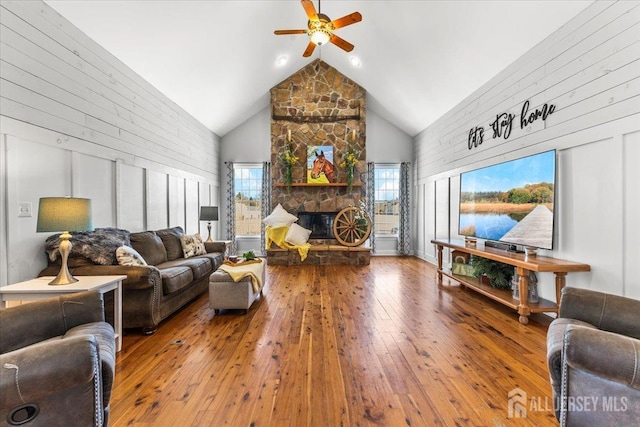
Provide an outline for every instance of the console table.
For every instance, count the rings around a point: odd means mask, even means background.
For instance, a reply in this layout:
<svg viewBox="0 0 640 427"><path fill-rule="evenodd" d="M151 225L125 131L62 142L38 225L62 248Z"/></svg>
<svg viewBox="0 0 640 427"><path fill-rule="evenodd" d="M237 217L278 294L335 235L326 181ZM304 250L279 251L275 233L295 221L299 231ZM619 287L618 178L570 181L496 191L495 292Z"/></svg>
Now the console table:
<svg viewBox="0 0 640 427"><path fill-rule="evenodd" d="M527 256L523 253L516 253L497 248L487 247L479 241L476 247L466 245L464 240L435 240L430 241L437 246L438 272L438 285L442 287L442 279L443 275L450 277L462 285L480 293L517 311L520 315L519 322L526 325L529 321L528 317L531 313L548 312L557 312L562 288L565 286L567 272L585 272L590 271L590 265L540 256ZM443 268L443 247L453 249L476 256L490 259L514 266L519 277L520 300L514 299L510 290L499 289L483 284L480 280L470 277L455 275L448 269ZM556 297L556 302L540 298L538 303L528 303L527 299L530 271L539 272L551 272L555 273Z"/></svg>

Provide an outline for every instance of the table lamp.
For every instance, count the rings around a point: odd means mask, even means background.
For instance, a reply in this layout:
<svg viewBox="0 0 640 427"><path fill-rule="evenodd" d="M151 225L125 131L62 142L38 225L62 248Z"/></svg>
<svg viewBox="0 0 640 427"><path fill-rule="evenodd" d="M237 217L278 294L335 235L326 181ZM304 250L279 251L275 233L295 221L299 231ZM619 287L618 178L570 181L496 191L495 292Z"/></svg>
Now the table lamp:
<svg viewBox="0 0 640 427"><path fill-rule="evenodd" d="M48 284L51 285L64 285L73 283L79 281L69 272L67 262L72 245L70 241L71 236L70 231L84 231L93 229L91 214L91 200L82 198L58 197L48 197L46 198L40 198L39 205L37 225L37 232L57 232L64 231L60 236L59 249L62 261L60 271L55 279Z"/></svg>
<svg viewBox="0 0 640 427"><path fill-rule="evenodd" d="M211 238L211 221L218 221L218 207L214 206L200 206L200 212L199 221L207 221L208 237L207 242L214 242Z"/></svg>

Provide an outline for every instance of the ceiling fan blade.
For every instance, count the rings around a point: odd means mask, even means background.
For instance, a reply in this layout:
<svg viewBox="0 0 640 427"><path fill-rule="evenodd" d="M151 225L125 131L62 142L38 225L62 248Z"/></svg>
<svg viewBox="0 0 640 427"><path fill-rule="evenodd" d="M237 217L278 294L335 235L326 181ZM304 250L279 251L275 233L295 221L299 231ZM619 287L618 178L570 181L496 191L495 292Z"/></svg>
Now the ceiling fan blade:
<svg viewBox="0 0 640 427"><path fill-rule="evenodd" d="M355 12L335 20L331 22L335 30L336 29L340 28L362 21L362 16L359 12Z"/></svg>
<svg viewBox="0 0 640 427"><path fill-rule="evenodd" d="M318 20L318 15L312 1L310 0L301 0L301 3L309 19L309 20L314 21Z"/></svg>
<svg viewBox="0 0 640 427"><path fill-rule="evenodd" d="M333 33L329 41L340 48L346 51L346 52L350 52L354 49L354 45L353 45L345 40L334 34Z"/></svg>
<svg viewBox="0 0 640 427"><path fill-rule="evenodd" d="M275 30L274 33L276 35L280 35L299 34L306 34L307 32L307 30Z"/></svg>
<svg viewBox="0 0 640 427"><path fill-rule="evenodd" d="M315 43L314 43L310 41L308 45L303 54L303 57L307 57L311 56L316 46Z"/></svg>

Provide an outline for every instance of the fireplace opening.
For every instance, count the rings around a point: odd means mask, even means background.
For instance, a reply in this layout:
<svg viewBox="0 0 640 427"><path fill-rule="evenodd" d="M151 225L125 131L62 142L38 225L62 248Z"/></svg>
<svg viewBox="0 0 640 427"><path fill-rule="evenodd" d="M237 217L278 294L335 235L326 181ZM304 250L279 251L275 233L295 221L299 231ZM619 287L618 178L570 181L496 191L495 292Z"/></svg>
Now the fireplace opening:
<svg viewBox="0 0 640 427"><path fill-rule="evenodd" d="M312 231L310 238L315 239L334 239L333 228L333 222L338 212L299 212L297 215L299 219L298 224L303 227Z"/></svg>

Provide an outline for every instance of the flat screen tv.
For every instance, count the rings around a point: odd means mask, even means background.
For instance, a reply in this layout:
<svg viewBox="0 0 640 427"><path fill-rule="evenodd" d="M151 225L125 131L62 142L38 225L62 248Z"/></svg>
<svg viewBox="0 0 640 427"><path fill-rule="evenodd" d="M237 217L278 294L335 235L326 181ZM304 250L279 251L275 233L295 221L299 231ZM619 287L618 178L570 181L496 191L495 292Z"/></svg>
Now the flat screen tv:
<svg viewBox="0 0 640 427"><path fill-rule="evenodd" d="M462 173L460 177L459 235L500 242L509 245L520 245L524 247L553 249L554 223L554 206L556 159L555 149L533 155Z"/></svg>

